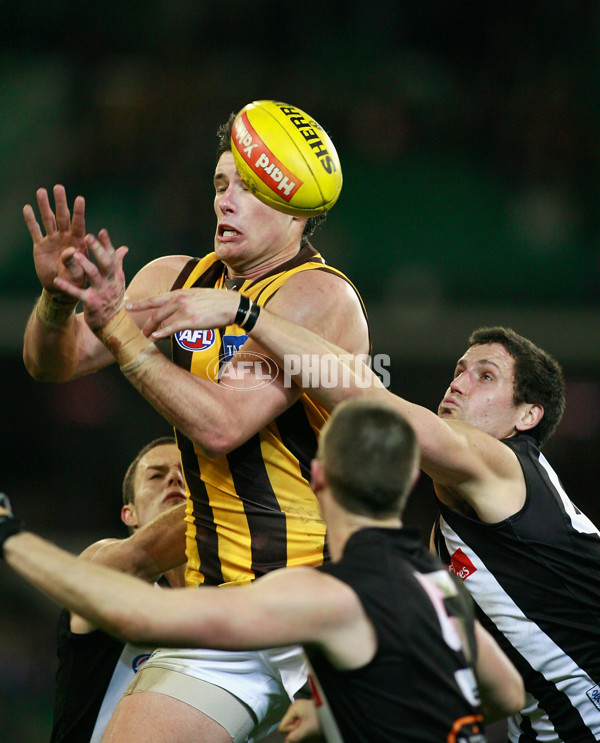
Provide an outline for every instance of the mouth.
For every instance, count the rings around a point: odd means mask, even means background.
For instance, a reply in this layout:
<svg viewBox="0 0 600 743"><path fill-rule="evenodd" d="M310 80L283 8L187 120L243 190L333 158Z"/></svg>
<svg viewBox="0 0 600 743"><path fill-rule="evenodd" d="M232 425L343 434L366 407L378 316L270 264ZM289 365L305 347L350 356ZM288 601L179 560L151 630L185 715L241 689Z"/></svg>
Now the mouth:
<svg viewBox="0 0 600 743"><path fill-rule="evenodd" d="M240 235L240 232L232 226L224 223L220 223L217 228L217 236L221 239L226 240L230 240L235 238Z"/></svg>
<svg viewBox="0 0 600 743"><path fill-rule="evenodd" d="M442 416L445 414L452 415L453 411L459 410L459 406L453 399L449 398L445 398L440 404L438 410L438 415Z"/></svg>
<svg viewBox="0 0 600 743"><path fill-rule="evenodd" d="M450 398L445 398L442 402L440 406L441 407L458 407L457 403L452 399Z"/></svg>
<svg viewBox="0 0 600 743"><path fill-rule="evenodd" d="M167 503L175 505L177 503L181 503L186 501L186 497L179 491L175 492L171 492L163 499L163 503Z"/></svg>

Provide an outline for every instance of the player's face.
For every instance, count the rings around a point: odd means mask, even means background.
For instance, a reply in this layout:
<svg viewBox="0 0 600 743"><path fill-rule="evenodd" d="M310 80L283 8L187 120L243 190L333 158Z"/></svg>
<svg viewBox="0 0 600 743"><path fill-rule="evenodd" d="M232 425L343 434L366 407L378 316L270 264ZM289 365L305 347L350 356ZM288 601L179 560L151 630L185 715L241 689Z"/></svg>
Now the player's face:
<svg viewBox="0 0 600 743"><path fill-rule="evenodd" d="M136 522L134 526L143 526L165 510L185 501L185 489L181 466L179 450L175 444L165 444L154 447L142 457L137 466L134 483L134 491L135 495L132 512Z"/></svg>
<svg viewBox="0 0 600 743"><path fill-rule="evenodd" d="M231 152L225 152L218 161L214 176L215 196L214 204L217 220L214 244L216 254L230 269L230 276L249 276L259 275L296 254L306 220L286 215L259 201L244 185L239 176Z"/></svg>
<svg viewBox="0 0 600 743"><path fill-rule="evenodd" d="M457 363L453 379L438 409L438 415L443 418L464 421L500 439L508 437L515 433L521 406L514 406L514 359L501 344L494 343L472 346Z"/></svg>

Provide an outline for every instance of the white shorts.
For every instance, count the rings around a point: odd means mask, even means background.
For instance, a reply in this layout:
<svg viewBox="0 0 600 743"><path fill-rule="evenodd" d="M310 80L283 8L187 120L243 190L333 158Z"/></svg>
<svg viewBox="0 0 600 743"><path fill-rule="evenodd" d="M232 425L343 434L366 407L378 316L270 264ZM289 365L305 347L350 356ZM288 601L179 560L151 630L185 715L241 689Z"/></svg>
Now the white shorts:
<svg viewBox="0 0 600 743"><path fill-rule="evenodd" d="M154 652L138 672L128 692L153 691L177 698L195 707L223 726L230 734L234 742L259 739L275 729L294 696L307 682L308 670L303 650L299 645L258 651L226 651L207 649L160 649ZM237 698L242 705L220 693L206 693L206 683L225 691ZM183 693L182 677L196 679L205 684L188 683ZM164 681L156 682L158 668L164 671Z"/></svg>

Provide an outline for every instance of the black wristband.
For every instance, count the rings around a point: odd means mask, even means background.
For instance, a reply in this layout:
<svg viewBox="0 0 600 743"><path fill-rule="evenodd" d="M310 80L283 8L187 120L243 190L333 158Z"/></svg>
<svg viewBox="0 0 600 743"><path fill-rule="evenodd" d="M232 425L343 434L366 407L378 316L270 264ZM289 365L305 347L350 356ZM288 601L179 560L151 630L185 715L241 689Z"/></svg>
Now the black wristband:
<svg viewBox="0 0 600 743"><path fill-rule="evenodd" d="M249 312L247 314L245 319L240 325L245 331L249 333L254 327L258 319L260 312L260 306L252 301Z"/></svg>
<svg viewBox="0 0 600 743"><path fill-rule="evenodd" d="M235 318L234 323L242 327L250 308L251 302L249 298L241 293L239 304Z"/></svg>
<svg viewBox="0 0 600 743"><path fill-rule="evenodd" d="M4 560L4 543L9 537L21 532L24 530L24 523L13 516L4 516L0 518L0 557Z"/></svg>

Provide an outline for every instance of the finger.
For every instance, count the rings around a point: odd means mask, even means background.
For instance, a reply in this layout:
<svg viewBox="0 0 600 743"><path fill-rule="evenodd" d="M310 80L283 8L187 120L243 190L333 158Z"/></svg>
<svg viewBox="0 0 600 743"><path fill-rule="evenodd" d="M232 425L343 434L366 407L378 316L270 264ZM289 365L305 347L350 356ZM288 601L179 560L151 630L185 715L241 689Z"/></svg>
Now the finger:
<svg viewBox="0 0 600 743"><path fill-rule="evenodd" d="M142 330L148 337L151 333L157 339L167 337L180 330L186 329L191 326L187 315L181 313L174 307L169 304L148 316Z"/></svg>
<svg viewBox="0 0 600 743"><path fill-rule="evenodd" d="M90 286L96 290L101 290L105 285L105 280L95 264L84 255L75 251L72 255L71 260L74 265L68 266L68 270L72 280L74 277L81 278L77 271L77 267L81 270L89 282Z"/></svg>
<svg viewBox="0 0 600 743"><path fill-rule="evenodd" d="M47 235L54 234L57 230L55 216L50 206L47 190L41 187L36 193L38 205L43 226Z"/></svg>
<svg viewBox="0 0 600 743"><path fill-rule="evenodd" d="M78 263L74 256L77 251L76 247L71 247L64 250L61 254L60 259L68 273L71 281L78 283L83 279L84 275L82 268Z"/></svg>
<svg viewBox="0 0 600 743"><path fill-rule="evenodd" d="M110 269L112 265L115 252L111 242L106 233L103 237L103 243L99 239L103 231L101 231L96 239L95 235L88 234L85 239L86 246L93 256L103 274L106 274Z"/></svg>
<svg viewBox="0 0 600 743"><path fill-rule="evenodd" d="M158 324L150 318L143 326L143 331L146 336L156 340L160 340L171 336L181 330L184 330L188 328L189 324L181 321L168 323Z"/></svg>
<svg viewBox="0 0 600 743"><path fill-rule="evenodd" d="M139 311L158 308L169 302L173 297L173 292L162 294L140 300L126 302L126 309L129 311Z"/></svg>
<svg viewBox="0 0 600 743"><path fill-rule="evenodd" d="M73 206L73 213L71 226L71 230L73 237L77 245L83 241L85 234L85 199L81 196L77 196Z"/></svg>
<svg viewBox="0 0 600 743"><path fill-rule="evenodd" d="M129 248L126 246L120 246L115 252L115 258L119 267L122 268L123 261L125 256L129 251Z"/></svg>
<svg viewBox="0 0 600 743"><path fill-rule="evenodd" d="M53 191L56 217L56 221L59 231L64 232L68 232L70 227L70 212L69 212L65 188L61 185L55 185Z"/></svg>
<svg viewBox="0 0 600 743"><path fill-rule="evenodd" d="M54 280L54 286L62 292L81 301L85 300L87 290L79 287L64 279L56 277Z"/></svg>
<svg viewBox="0 0 600 743"><path fill-rule="evenodd" d="M39 242L43 237L40 227L35 216L33 208L28 204L26 204L23 209L23 215L27 227L34 244Z"/></svg>
<svg viewBox="0 0 600 743"><path fill-rule="evenodd" d="M296 727L299 723L300 719L295 709L293 704L288 707L286 712L281 719L278 729L282 732L288 732Z"/></svg>

